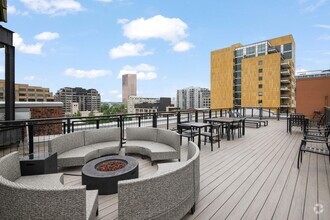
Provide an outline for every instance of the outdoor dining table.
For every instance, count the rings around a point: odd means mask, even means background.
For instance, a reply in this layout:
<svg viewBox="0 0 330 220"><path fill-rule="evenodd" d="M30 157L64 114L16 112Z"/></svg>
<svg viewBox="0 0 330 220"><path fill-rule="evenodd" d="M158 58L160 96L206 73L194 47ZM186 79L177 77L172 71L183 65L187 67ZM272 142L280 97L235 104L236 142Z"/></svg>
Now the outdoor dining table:
<svg viewBox="0 0 330 220"><path fill-rule="evenodd" d="M226 131L227 139L229 142L230 138L230 125L233 125L235 123L242 123L242 134L244 137L245 133L245 118L234 118L220 117L217 117L213 118L207 118L203 120L206 122L215 123L226 124Z"/></svg>
<svg viewBox="0 0 330 220"><path fill-rule="evenodd" d="M210 126L208 123L194 122L184 122L186 123L182 123L177 126L182 127L188 127L197 128L198 130L198 146L200 150L201 148L201 129Z"/></svg>

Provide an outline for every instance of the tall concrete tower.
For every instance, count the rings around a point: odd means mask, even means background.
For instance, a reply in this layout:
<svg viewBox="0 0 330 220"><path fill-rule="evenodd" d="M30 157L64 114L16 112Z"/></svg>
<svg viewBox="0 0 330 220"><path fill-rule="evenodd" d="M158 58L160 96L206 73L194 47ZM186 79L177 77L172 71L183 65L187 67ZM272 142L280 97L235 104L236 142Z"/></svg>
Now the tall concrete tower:
<svg viewBox="0 0 330 220"><path fill-rule="evenodd" d="M137 78L136 74L126 74L122 76L122 103L126 105L127 105L127 103L129 96L136 96L137 94L137 87L136 89L137 82Z"/></svg>

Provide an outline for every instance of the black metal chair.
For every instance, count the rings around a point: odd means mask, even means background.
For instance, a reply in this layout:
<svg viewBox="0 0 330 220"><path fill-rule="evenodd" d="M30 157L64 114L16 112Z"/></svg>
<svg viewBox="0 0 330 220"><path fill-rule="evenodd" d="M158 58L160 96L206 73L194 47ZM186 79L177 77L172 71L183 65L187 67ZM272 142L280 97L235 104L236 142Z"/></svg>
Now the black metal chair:
<svg viewBox="0 0 330 220"><path fill-rule="evenodd" d="M182 137L184 137L188 138L188 141L194 141L194 137L198 136L198 131L193 129L193 127L191 126L186 126L178 125L178 129L180 136L180 145L182 145Z"/></svg>
<svg viewBox="0 0 330 220"><path fill-rule="evenodd" d="M298 156L297 166L298 170L299 168L300 163L302 163L303 152L307 152L314 153L326 156L328 156L330 162L330 151L329 142L330 126L330 122L326 127L322 128L316 127L318 128L306 128L304 136L304 138L301 142L301 143Z"/></svg>
<svg viewBox="0 0 330 220"><path fill-rule="evenodd" d="M202 132L201 131L201 136L204 136L204 145L206 144L206 140L209 139L211 144L211 151L213 151L213 144L214 142L218 142L218 148L220 148L220 126L222 125L216 124L210 124L206 131Z"/></svg>

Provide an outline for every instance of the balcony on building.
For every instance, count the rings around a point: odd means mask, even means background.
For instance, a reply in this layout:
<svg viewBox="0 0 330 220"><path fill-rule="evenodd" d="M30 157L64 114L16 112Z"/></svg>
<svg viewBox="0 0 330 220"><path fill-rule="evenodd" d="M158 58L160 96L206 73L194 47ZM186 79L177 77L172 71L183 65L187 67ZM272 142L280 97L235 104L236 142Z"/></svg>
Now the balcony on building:
<svg viewBox="0 0 330 220"><path fill-rule="evenodd" d="M291 87L287 86L281 86L280 89L282 91L290 91L291 89Z"/></svg>
<svg viewBox="0 0 330 220"><path fill-rule="evenodd" d="M280 98L283 99L291 99L291 95L289 94L281 94Z"/></svg>
<svg viewBox="0 0 330 220"><path fill-rule="evenodd" d="M281 70L281 75L284 76L289 76L290 75L290 71L288 70Z"/></svg>
<svg viewBox="0 0 330 220"><path fill-rule="evenodd" d="M281 79L281 83L290 83L291 82L291 78L289 77L282 77Z"/></svg>
<svg viewBox="0 0 330 220"><path fill-rule="evenodd" d="M288 61L285 61L281 62L281 68L290 68L290 62Z"/></svg>

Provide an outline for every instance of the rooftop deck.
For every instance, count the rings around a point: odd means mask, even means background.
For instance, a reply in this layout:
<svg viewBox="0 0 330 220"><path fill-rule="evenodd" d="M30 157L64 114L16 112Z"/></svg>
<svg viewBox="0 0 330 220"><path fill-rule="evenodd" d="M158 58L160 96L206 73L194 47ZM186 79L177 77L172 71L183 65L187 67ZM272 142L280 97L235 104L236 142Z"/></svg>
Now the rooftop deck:
<svg viewBox="0 0 330 220"><path fill-rule="evenodd" d="M297 170L297 161L298 149L303 135L299 128L294 128L291 135L286 132L286 121L269 120L269 126L258 128L247 128L245 136L233 141L222 139L220 150L216 146L212 153L208 143L205 147L202 143L201 158L201 185L199 198L194 215L187 214L184 219L303 219L329 219L330 213L330 170L329 159L324 156L308 153L304 154L301 169ZM118 213L117 194L104 196L99 196L99 214L98 219L117 219ZM150 160L136 156L139 162L140 177L151 175L157 170L157 165L151 166ZM81 176L65 175L65 184L72 185L81 185ZM80 169L65 169L64 173L80 175ZM187 141L183 141L182 159L185 161Z"/></svg>

